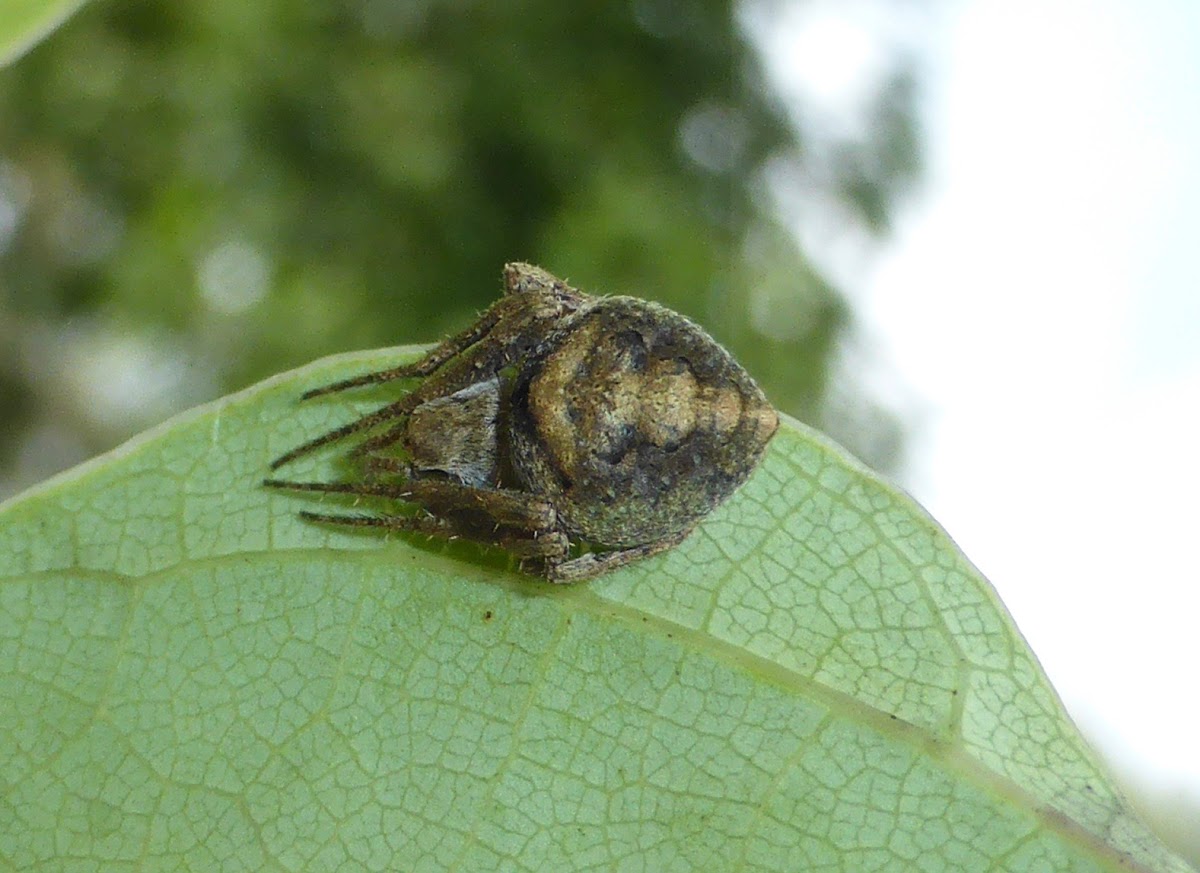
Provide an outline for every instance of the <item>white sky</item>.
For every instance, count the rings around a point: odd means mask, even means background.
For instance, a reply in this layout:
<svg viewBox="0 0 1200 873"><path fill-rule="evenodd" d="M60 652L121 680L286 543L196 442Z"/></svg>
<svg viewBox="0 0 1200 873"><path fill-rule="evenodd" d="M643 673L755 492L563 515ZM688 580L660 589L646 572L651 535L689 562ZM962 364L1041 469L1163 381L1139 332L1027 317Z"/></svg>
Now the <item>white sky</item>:
<svg viewBox="0 0 1200 873"><path fill-rule="evenodd" d="M869 275L860 305L870 341L929 412L912 445L913 469L906 483L993 582L1078 722L1122 772L1200 800L1200 679L1200 256L1200 2L1193 0L960 0L940 5L920 40L930 72L926 117L929 178L919 202L903 216L900 232ZM784 87L809 105L854 100L858 71L872 68L883 0L812 0L766 40ZM882 39L903 45L914 41L893 23Z"/></svg>

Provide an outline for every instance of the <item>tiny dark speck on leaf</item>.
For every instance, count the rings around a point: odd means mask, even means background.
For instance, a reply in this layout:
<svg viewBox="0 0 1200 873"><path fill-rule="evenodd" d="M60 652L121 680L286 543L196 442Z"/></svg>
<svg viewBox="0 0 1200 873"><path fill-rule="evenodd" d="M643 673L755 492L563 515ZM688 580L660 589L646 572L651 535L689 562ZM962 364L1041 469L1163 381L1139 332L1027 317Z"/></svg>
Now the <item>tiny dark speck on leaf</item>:
<svg viewBox="0 0 1200 873"><path fill-rule="evenodd" d="M490 621L493 617L493 613L490 609L484 612L484 621Z"/></svg>

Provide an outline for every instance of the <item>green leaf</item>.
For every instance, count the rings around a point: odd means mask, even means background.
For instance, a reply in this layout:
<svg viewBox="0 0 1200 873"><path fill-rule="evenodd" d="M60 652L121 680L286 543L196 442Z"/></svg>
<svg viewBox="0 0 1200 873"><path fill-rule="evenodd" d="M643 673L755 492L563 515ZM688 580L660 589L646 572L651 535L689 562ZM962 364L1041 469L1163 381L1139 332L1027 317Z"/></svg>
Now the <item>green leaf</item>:
<svg viewBox="0 0 1200 873"><path fill-rule="evenodd" d="M0 0L0 68L13 62L39 41L55 29L78 8L83 5L84 0Z"/></svg>
<svg viewBox="0 0 1200 873"><path fill-rule="evenodd" d="M678 549L577 587L557 587L507 570L505 556L475 548L330 529L296 519L316 498L261 489L268 460L369 405L370 398L339 396L298 405L301 390L396 360L393 350L324 360L193 412L0 507L0 737L0 863L12 869L567 870L1186 870L1132 817L1079 735L989 585L915 504L820 437L789 421L751 481ZM299 461L289 475L335 476L328 456Z"/></svg>

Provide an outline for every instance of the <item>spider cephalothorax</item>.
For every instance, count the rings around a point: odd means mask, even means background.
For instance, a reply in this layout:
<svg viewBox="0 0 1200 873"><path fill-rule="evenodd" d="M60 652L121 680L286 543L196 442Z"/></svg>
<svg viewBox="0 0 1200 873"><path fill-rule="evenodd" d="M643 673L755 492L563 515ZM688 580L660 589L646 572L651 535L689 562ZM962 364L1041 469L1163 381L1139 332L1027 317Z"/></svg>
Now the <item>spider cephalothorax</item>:
<svg viewBox="0 0 1200 873"><path fill-rule="evenodd" d="M367 476L363 482L307 483L265 480L272 487L392 498L424 511L373 515L303 515L308 519L338 524L378 526L497 545L538 568L550 581L570 583L675 546L753 471L778 424L777 414L748 374L697 325L667 308L631 297L591 297L537 267L514 262L504 267L505 295L466 330L440 344L416 362L329 385L304 394L305 399L355 387L413 377L425 380L398 400L288 452L272 463L273 469L316 448L370 429L381 429L355 446L353 454L363 458ZM573 543L590 549L572 555Z"/></svg>

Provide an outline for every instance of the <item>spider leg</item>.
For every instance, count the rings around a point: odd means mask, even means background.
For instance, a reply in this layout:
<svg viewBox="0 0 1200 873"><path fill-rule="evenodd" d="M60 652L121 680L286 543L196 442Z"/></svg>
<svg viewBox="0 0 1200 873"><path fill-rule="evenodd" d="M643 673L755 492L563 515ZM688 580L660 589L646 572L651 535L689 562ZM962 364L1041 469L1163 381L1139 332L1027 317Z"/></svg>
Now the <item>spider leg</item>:
<svg viewBox="0 0 1200 873"><path fill-rule="evenodd" d="M458 334L443 341L417 361L387 369L364 374L310 390L301 395L301 401L357 387L405 378L428 376L449 360L477 342L493 329L503 314L493 305L471 326Z"/></svg>
<svg viewBox="0 0 1200 873"><path fill-rule="evenodd" d="M415 364L363 376L327 387L332 391L358 384L397 378L411 367L428 370L430 377L405 397L296 447L273 461L270 469L275 469L318 448L391 419L404 417L422 403L437 397L446 396L492 376L530 351L546 332L547 328L584 304L584 298L564 285L551 288L536 284L520 294L511 293L494 303L472 327L440 345ZM386 432L365 442L356 452L360 455L395 443L403 434L404 426L402 421ZM306 393L304 398L327 392L320 388Z"/></svg>
<svg viewBox="0 0 1200 873"><path fill-rule="evenodd" d="M535 537L555 529L557 514L550 502L519 491L504 489L481 489L451 481L419 479L396 483L300 482L264 478L262 485L287 490L390 498L418 504L435 516L442 517L454 512L474 512L488 519L495 527L528 531ZM459 524L465 531L468 525ZM469 538L480 539L472 534Z"/></svg>
<svg viewBox="0 0 1200 873"><path fill-rule="evenodd" d="M557 512L548 501L517 490L478 488L451 481L422 479L406 483L405 488L411 495L408 499L419 504L435 515L464 511L476 513L487 518L497 527L526 531L535 537L557 529Z"/></svg>
<svg viewBox="0 0 1200 873"><path fill-rule="evenodd" d="M458 382L457 373L448 373L445 379L433 379L393 403L386 405L347 424L327 432L296 447L271 462L270 468L274 470L295 459L345 437L373 427L390 419L401 419L398 423L382 433L370 438L354 448L350 454L356 458L394 444L402 438L406 430L408 414L426 401L438 395L443 384ZM468 360L466 364L473 364L470 368L459 367L455 370L480 368L476 362Z"/></svg>
<svg viewBox="0 0 1200 873"><path fill-rule="evenodd" d="M302 519L313 522L352 527L372 527L418 533L433 537L450 540L461 538L479 542L474 536L459 531L454 524L443 519L426 516L377 515L354 514L323 514L303 511L298 514ZM569 543L564 533L554 532L540 537L503 536L481 544L496 546L522 560L533 559L544 561L561 560L569 551Z"/></svg>
<svg viewBox="0 0 1200 873"><path fill-rule="evenodd" d="M326 493L340 493L367 496L388 497L401 500L410 500L412 491L407 483L393 484L336 482L300 482L272 479L264 479L261 484L265 487L287 490Z"/></svg>
<svg viewBox="0 0 1200 873"><path fill-rule="evenodd" d="M691 533L689 529L665 539L625 549L595 553L587 553L576 558L559 562L548 560L544 569L546 577L553 583L568 584L587 579L625 565L662 552L674 547L684 540Z"/></svg>
<svg viewBox="0 0 1200 873"><path fill-rule="evenodd" d="M403 420L385 431L367 439L350 451L351 457L359 458L394 444L402 438L407 428L407 420Z"/></svg>
<svg viewBox="0 0 1200 873"><path fill-rule="evenodd" d="M370 428L384 421L406 415L421 402L413 393L363 416L347 424L329 431L294 448L272 461L269 467L274 470L297 458L344 437Z"/></svg>
<svg viewBox="0 0 1200 873"><path fill-rule="evenodd" d="M568 555L570 546L567 536L560 532L552 532L542 536L526 537L505 536L495 541L498 546L523 561L527 559L537 559L541 561L560 561Z"/></svg>
<svg viewBox="0 0 1200 873"><path fill-rule="evenodd" d="M380 474L390 474L408 477L412 476L412 465L405 459L389 455L379 455L369 454L362 459L363 467L368 480L372 480Z"/></svg>
<svg viewBox="0 0 1200 873"><path fill-rule="evenodd" d="M453 538L447 530L447 526L441 519L423 516L345 514L326 514L302 511L297 514L302 520L345 526L359 526L374 527L415 532L448 539Z"/></svg>

